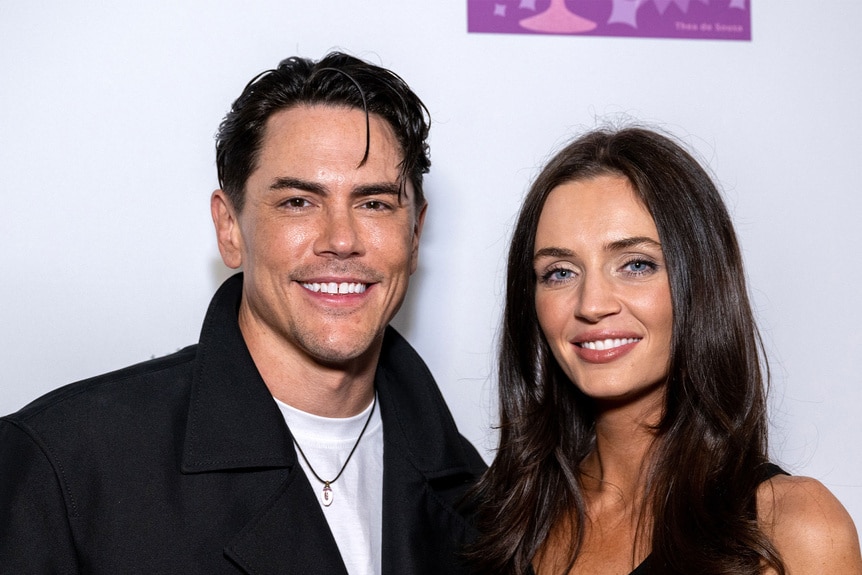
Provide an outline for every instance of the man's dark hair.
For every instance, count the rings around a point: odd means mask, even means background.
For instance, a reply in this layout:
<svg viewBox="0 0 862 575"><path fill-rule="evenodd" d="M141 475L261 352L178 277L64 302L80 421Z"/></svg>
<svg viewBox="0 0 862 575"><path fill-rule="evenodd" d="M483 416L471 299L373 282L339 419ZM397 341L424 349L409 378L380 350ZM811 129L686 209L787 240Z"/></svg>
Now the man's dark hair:
<svg viewBox="0 0 862 575"><path fill-rule="evenodd" d="M274 113L300 105L322 105L360 109L365 112L367 126L369 114L374 114L384 119L390 126L400 146L403 159L400 168L401 187L409 180L413 186L417 208L425 203L422 185L423 176L430 168L429 146L426 142L429 131L429 114L423 103L399 76L389 70L339 52L331 52L318 62L294 56L283 60L276 69L263 72L249 82L220 125L216 138L216 160L219 184L237 211L243 210L245 184L256 167L268 120ZM367 160L368 141L365 154L360 166Z"/></svg>

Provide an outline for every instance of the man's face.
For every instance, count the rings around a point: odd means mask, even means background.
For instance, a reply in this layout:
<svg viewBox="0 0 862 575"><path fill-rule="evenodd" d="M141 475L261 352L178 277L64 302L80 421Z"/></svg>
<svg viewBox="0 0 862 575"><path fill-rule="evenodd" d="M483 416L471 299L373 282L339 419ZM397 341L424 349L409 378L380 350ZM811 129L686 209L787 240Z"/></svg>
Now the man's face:
<svg viewBox="0 0 862 575"><path fill-rule="evenodd" d="M268 120L256 168L247 181L243 211L237 215L222 191L214 192L212 206L223 259L230 268L242 266L245 274L239 322L246 340L264 344L270 354L290 354L295 359L336 367L348 366L352 360L375 357L385 328L398 310L417 265L418 245L425 209L414 205L414 190L409 182L399 203L399 166L403 155L388 123L375 115L370 116L370 146L367 161L360 167L366 146L366 121L364 112L356 109L318 105L300 106L278 112Z"/></svg>

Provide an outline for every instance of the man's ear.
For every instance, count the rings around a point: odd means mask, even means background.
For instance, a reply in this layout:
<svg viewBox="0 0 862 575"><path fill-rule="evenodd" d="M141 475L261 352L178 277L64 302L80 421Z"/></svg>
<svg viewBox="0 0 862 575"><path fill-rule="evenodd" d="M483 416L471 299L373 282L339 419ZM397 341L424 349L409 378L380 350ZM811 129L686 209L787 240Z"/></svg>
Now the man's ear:
<svg viewBox="0 0 862 575"><path fill-rule="evenodd" d="M420 239L428 206L426 201L418 210L415 218L413 232L412 243L411 264L410 273L413 274L416 270L418 266L418 255Z"/></svg>
<svg viewBox="0 0 862 575"><path fill-rule="evenodd" d="M230 199L222 189L216 189L211 196L211 212L216 234L219 250L224 263L230 268L237 269L242 265L242 237L237 214Z"/></svg>

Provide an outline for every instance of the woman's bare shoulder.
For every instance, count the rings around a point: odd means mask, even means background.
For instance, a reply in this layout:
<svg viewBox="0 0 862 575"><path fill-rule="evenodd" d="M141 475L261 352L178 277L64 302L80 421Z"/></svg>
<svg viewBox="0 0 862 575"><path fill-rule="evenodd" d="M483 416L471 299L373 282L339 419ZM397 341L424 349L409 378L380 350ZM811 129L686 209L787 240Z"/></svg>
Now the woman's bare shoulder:
<svg viewBox="0 0 862 575"><path fill-rule="evenodd" d="M799 575L813 573L839 573L849 575L862 575L862 559L857 531L852 519L847 511L834 495L820 482L813 478L779 475L763 483L758 490L758 518L762 528L771 539L785 564L790 575Z"/></svg>

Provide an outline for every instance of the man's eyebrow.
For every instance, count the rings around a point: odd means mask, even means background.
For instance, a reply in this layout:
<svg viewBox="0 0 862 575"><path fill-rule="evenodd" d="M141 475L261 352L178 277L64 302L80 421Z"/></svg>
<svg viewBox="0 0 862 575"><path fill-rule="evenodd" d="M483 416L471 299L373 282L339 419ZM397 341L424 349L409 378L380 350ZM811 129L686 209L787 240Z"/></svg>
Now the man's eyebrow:
<svg viewBox="0 0 862 575"><path fill-rule="evenodd" d="M360 197L379 195L389 195L400 196L401 192L401 187L398 183L392 182L383 182L377 183L367 184L359 186L352 191L352 195Z"/></svg>
<svg viewBox="0 0 862 575"><path fill-rule="evenodd" d="M268 188L274 191L279 190L294 189L308 192L323 196L328 193L327 187L318 183L294 177L277 177ZM371 183L361 185L352 190L351 196L362 197L377 195L389 195L400 196L401 186L396 182L383 182L379 183Z"/></svg>
<svg viewBox="0 0 862 575"><path fill-rule="evenodd" d="M274 191L278 190L293 189L305 191L321 195L325 195L327 191L325 187L317 183L293 177L277 177L268 188Z"/></svg>

